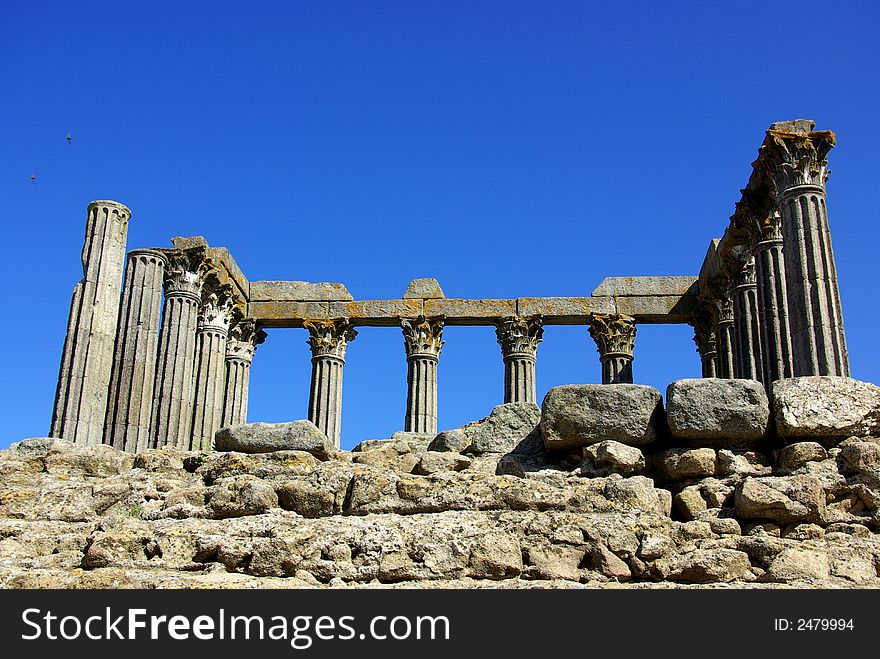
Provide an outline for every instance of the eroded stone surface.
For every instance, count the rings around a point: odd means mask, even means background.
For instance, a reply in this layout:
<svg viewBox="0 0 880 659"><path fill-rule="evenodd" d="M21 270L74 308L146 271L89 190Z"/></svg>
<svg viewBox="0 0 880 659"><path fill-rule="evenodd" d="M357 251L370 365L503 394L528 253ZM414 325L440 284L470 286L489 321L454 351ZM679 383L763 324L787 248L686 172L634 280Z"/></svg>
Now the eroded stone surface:
<svg viewBox="0 0 880 659"><path fill-rule="evenodd" d="M777 430L784 438L800 438L813 439L824 444L834 444L851 436L868 436L880 432L880 388L873 384L843 377L816 376L794 378L774 382L772 389L772 401Z"/></svg>
<svg viewBox="0 0 880 659"><path fill-rule="evenodd" d="M723 448L751 445L764 437L767 431L769 419L769 403L762 384L756 381L708 378L681 380L671 383L667 389L667 416L670 432L673 438Z"/></svg>

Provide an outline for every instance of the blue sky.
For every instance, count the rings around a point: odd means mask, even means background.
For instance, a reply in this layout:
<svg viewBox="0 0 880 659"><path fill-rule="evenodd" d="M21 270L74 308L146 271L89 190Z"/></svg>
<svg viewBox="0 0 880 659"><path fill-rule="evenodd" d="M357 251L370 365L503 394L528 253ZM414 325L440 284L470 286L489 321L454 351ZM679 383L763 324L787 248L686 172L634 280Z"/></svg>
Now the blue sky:
<svg viewBox="0 0 880 659"><path fill-rule="evenodd" d="M0 445L47 433L72 288L81 276L79 260L86 205L92 199L118 199L133 210L127 247L168 246L175 235L204 235L212 245L227 246L249 278L344 282L357 299L399 298L412 278L436 276L450 298L586 295L607 275L696 274L710 239L721 234L771 121L807 117L839 135L831 155L828 205L854 377L879 382L876 296L877 276L878 83L880 8L869 2L811 3L478 2L463 2L129 2L7 4L0 22L1 129L0 202L6 247L2 263L7 315L0 328L4 348ZM344 384L343 447L403 429L406 368L400 331L366 327L349 349ZM502 362L492 328L447 328L439 370L440 427L452 427L483 417L502 399ZM305 417L310 367L305 330L273 330L254 360L249 420L280 421ZM640 326L634 362L635 381L664 389L670 381L700 373L689 326ZM598 355L585 327L547 327L538 362L539 397L556 384L599 381Z"/></svg>

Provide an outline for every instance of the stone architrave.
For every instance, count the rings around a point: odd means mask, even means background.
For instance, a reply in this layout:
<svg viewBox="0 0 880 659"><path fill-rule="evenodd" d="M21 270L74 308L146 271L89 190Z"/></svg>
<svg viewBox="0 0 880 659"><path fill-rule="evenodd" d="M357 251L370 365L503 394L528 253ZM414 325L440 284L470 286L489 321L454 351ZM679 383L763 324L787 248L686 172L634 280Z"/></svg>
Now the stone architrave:
<svg viewBox="0 0 880 659"><path fill-rule="evenodd" d="M113 363L128 226L131 210L116 201L93 201L88 206L82 257L83 278L74 289L56 393L50 435L85 445L101 444L103 439L109 388Z"/></svg>
<svg viewBox="0 0 880 659"><path fill-rule="evenodd" d="M797 121L773 125L767 134L759 160L759 167L766 178L781 218L781 237L785 254L785 273L794 376L825 375L849 376L849 366L837 275L826 209L827 154L835 144L835 135L830 131L812 131L813 122Z"/></svg>
<svg viewBox="0 0 880 659"><path fill-rule="evenodd" d="M347 344L355 339L357 332L346 318L326 321L305 321L304 326L311 334L308 341L312 354L312 373L310 390L308 419L332 441L335 447L340 448L343 370Z"/></svg>
<svg viewBox="0 0 880 659"><path fill-rule="evenodd" d="M128 452L138 453L150 447L149 443L162 297L163 278L167 260L164 254L157 250L142 249L129 252L119 319L119 325L111 381L104 443Z"/></svg>
<svg viewBox="0 0 880 659"><path fill-rule="evenodd" d="M229 327L234 319L234 301L227 287L212 287L206 289L199 316L196 337L195 388L193 408L193 426L189 450L207 452L212 449L214 435L222 426L222 421L226 375L226 350Z"/></svg>
<svg viewBox="0 0 880 659"><path fill-rule="evenodd" d="M632 365L636 328L634 319L628 316L607 314L592 314L589 332L596 343L602 367L602 384L629 384L633 383Z"/></svg>
<svg viewBox="0 0 880 659"><path fill-rule="evenodd" d="M169 256L169 264L165 274L165 299L159 345L155 383L155 402L152 425L151 447L171 446L186 449L190 446L195 385L196 334L202 301L201 297L207 268L204 258L204 250L198 249L172 252Z"/></svg>
<svg viewBox="0 0 880 659"><path fill-rule="evenodd" d="M763 376L761 341L758 314L757 286L755 276L755 258L750 257L733 279L734 336L736 349L735 377L741 379L761 380Z"/></svg>
<svg viewBox="0 0 880 659"><path fill-rule="evenodd" d="M444 343L442 336L445 317L427 318L421 315L414 319L400 319L404 337L408 368L407 378L408 392L405 426L405 431L420 433L437 433L437 367L441 350Z"/></svg>
<svg viewBox="0 0 880 659"><path fill-rule="evenodd" d="M694 342L701 359L701 374L703 378L717 378L717 342L711 315L708 311L703 308L692 318L691 323L694 328Z"/></svg>
<svg viewBox="0 0 880 659"><path fill-rule="evenodd" d="M253 319L243 319L234 324L230 330L226 350L226 380L224 396L222 427L247 423L247 416L250 370L256 347L264 341L267 335L256 323Z"/></svg>
<svg viewBox="0 0 880 659"><path fill-rule="evenodd" d="M504 403L523 402L536 403L536 355L538 344L542 342L543 324L539 316L526 318L509 317L499 321L496 326L497 341L501 347L505 370L504 391Z"/></svg>

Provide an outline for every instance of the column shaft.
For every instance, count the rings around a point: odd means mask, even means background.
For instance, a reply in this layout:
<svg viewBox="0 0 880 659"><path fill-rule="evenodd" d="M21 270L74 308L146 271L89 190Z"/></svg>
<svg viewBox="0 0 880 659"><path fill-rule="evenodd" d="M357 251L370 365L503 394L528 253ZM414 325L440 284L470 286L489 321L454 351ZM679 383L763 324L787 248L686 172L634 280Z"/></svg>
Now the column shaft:
<svg viewBox="0 0 880 659"><path fill-rule="evenodd" d="M735 377L742 379L762 380L763 376L761 340L758 313L757 289L754 272L754 259L749 259L737 280L733 293L734 317L734 337L736 348L736 362Z"/></svg>
<svg viewBox="0 0 880 659"><path fill-rule="evenodd" d="M791 361L791 346L786 288L784 258L781 238L761 241L756 248L756 275L761 334L761 344L763 348L763 382L768 385L775 380L792 377Z"/></svg>
<svg viewBox="0 0 880 659"><path fill-rule="evenodd" d="M627 316L602 314L592 314L589 332L596 343L602 368L602 384L612 384L633 383L632 365L636 326L633 318Z"/></svg>
<svg viewBox="0 0 880 659"><path fill-rule="evenodd" d="M226 381L225 388L222 427L246 423L247 417L248 395L250 372L251 365L250 361L238 358L230 358L227 354L226 367Z"/></svg>
<svg viewBox="0 0 880 659"><path fill-rule="evenodd" d="M166 259L162 253L154 250L136 250L129 253L123 292L110 388L104 442L118 449L136 453L148 448L149 444L160 318L162 301L162 286Z"/></svg>
<svg viewBox="0 0 880 659"><path fill-rule="evenodd" d="M306 321L303 326L310 332L309 344L312 352L312 373L309 403L309 418L339 449L341 442L342 378L346 352L348 343L356 338L357 332L346 318L327 321Z"/></svg>
<svg viewBox="0 0 880 659"><path fill-rule="evenodd" d="M499 320L496 325L496 336L501 349L504 362L504 403L529 402L536 403L536 357L538 344L542 342L543 327L540 315L526 318L518 317L509 317Z"/></svg>
<svg viewBox="0 0 880 659"><path fill-rule="evenodd" d="M111 201L94 201L89 204L82 257L83 277L74 290L54 406L50 435L70 440L78 444L100 444L103 439L109 387L113 362L128 223L131 213L124 205Z"/></svg>

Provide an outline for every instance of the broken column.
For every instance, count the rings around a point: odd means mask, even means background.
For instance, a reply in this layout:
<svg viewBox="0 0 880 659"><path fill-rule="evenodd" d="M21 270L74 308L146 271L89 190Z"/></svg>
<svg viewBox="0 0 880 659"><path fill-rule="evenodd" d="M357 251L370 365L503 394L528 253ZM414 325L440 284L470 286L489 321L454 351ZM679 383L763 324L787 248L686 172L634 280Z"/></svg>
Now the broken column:
<svg viewBox="0 0 880 659"><path fill-rule="evenodd" d="M347 319L337 319L328 321L306 321L303 326L310 332L309 343L312 353L312 374L310 390L308 419L314 423L339 449L341 434L342 388L344 359L348 342L353 341L358 333Z"/></svg>
<svg viewBox="0 0 880 659"><path fill-rule="evenodd" d="M243 319L234 324L230 330L226 350L226 380L224 390L224 398L222 427L246 423L247 415L250 372L256 346L265 340L267 333L258 328L254 319Z"/></svg>
<svg viewBox="0 0 880 659"><path fill-rule="evenodd" d="M127 207L115 201L93 201L88 206L82 259L83 277L74 290L54 406L50 435L86 445L102 443L118 318L128 222L132 213Z"/></svg>
<svg viewBox="0 0 880 659"><path fill-rule="evenodd" d="M162 298L163 277L167 261L165 255L156 250L142 249L129 252L124 284L108 403L104 442L118 449L137 453L149 448L150 432Z"/></svg>
<svg viewBox="0 0 880 659"><path fill-rule="evenodd" d="M192 432L192 418L195 387L194 374L196 350L196 336L205 271L204 250L197 249L171 253L165 277L165 297L156 372L155 405L153 414L151 447L173 446L183 449L189 449Z"/></svg>
<svg viewBox="0 0 880 659"><path fill-rule="evenodd" d="M837 277L826 206L827 153L835 146L835 135L830 131L813 131L813 121L799 120L773 124L761 149L759 168L766 177L781 218L781 238L785 253L785 272L793 367L793 376L824 375L849 376L849 366Z"/></svg>
<svg viewBox="0 0 880 659"><path fill-rule="evenodd" d="M207 452L211 450L214 435L222 426L222 421L226 375L226 349L229 326L233 320L234 302L230 292L226 287L214 287L204 296L196 334L195 389L193 407L193 423L190 450Z"/></svg>
<svg viewBox="0 0 880 659"><path fill-rule="evenodd" d="M633 353L636 330L634 319L628 316L612 314L592 314L589 332L596 343L602 367L602 384L610 384L633 383L632 369Z"/></svg>
<svg viewBox="0 0 880 659"><path fill-rule="evenodd" d="M497 340L501 347L504 364L504 403L529 402L536 403L536 354L543 332L542 321L539 316L525 318L511 317L498 321L496 328Z"/></svg>
<svg viewBox="0 0 880 659"><path fill-rule="evenodd" d="M739 272L734 275L733 301L734 313L734 333L736 350L735 377L743 379L761 380L763 376L761 351L760 330L758 315L757 285L755 278L755 264L754 257L750 257Z"/></svg>
<svg viewBox="0 0 880 659"><path fill-rule="evenodd" d="M408 365L407 381L408 393L405 426L406 431L422 433L437 433L437 365L443 344L442 335L444 320L442 316L428 319L424 316L419 316L415 319L401 319Z"/></svg>

